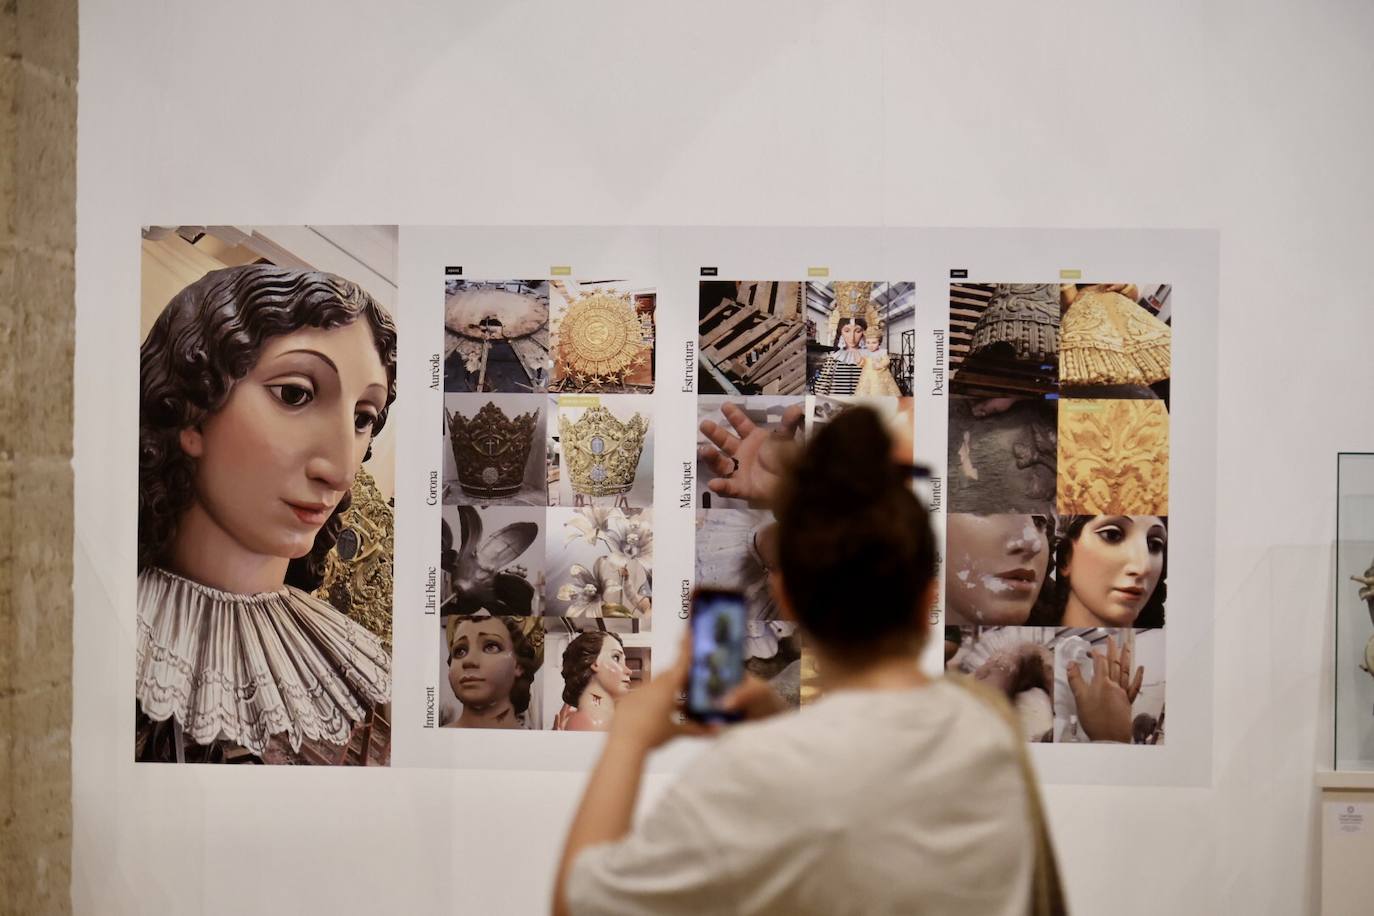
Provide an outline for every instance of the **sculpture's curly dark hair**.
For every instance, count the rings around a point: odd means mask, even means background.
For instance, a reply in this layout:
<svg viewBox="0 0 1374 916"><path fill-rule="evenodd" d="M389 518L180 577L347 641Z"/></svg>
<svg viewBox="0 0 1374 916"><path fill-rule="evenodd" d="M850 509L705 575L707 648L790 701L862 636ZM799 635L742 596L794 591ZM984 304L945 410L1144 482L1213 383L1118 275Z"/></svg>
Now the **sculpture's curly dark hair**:
<svg viewBox="0 0 1374 916"><path fill-rule="evenodd" d="M1054 568L1056 572L1055 591L1052 616L1047 620L1038 619L1034 614L1031 623L1060 627L1071 591L1070 577L1062 572L1069 563L1072 557L1074 543L1079 539L1087 523L1097 516L1089 515L1074 515L1060 518L1060 530L1054 548ZM1155 628L1164 626L1167 589L1167 549L1166 545L1160 575L1154 590L1130 626L1137 629ZM1168 518L1160 518L1167 530Z"/></svg>
<svg viewBox="0 0 1374 916"><path fill-rule="evenodd" d="M366 319L388 378L388 396L373 428L373 436L382 429L396 392L396 328L391 318L370 295L349 280L321 272L258 264L213 270L178 293L160 313L141 346L139 469L138 570L162 562L175 536L177 521L194 500L194 461L180 447L179 434L222 407L234 384L249 373L268 339L305 328L333 329ZM318 534L310 553L290 562L285 582L312 591L322 580L325 557L336 542L350 497L347 492Z"/></svg>
<svg viewBox="0 0 1374 916"><path fill-rule="evenodd" d="M533 681L544 660L543 646L544 634L543 622L537 619L506 616L497 616L490 619L500 620L507 629L511 640L513 653L521 671L512 685L510 700L517 714L523 715L529 706ZM466 615L453 617L449 632L449 665L453 663L453 643L457 635L457 628L461 623L484 620L487 616ZM524 627L526 621L531 630L527 633Z"/></svg>
<svg viewBox="0 0 1374 916"><path fill-rule="evenodd" d="M623 647L623 642L617 634L607 631L594 630L582 633L572 640L564 650L562 662L562 675L564 683L562 698L567 705L576 707L583 691L591 680L593 673L592 667L599 655L606 638L614 638Z"/></svg>

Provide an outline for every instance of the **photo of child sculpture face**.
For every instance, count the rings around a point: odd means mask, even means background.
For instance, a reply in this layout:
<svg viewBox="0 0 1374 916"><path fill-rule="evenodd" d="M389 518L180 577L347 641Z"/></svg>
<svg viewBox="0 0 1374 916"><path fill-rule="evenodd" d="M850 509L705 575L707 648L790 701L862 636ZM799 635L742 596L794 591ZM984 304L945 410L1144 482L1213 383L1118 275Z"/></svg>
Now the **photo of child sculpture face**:
<svg viewBox="0 0 1374 916"><path fill-rule="evenodd" d="M537 619L509 617L456 617L449 625L449 683L455 695L463 705L463 713L451 726L462 728L519 728L525 726L524 718L529 706L533 679L543 660L543 628Z"/></svg>
<svg viewBox="0 0 1374 916"><path fill-rule="evenodd" d="M395 397L396 330L391 319L369 294L348 280L321 272L257 264L213 270L180 291L158 315L140 350L139 521L136 759L221 761L249 754L266 762L334 762L363 723L386 757L390 728L373 714L390 699L390 657L377 635L316 596L351 502L351 486ZM330 759L295 759L307 739L331 745ZM369 762L369 736L359 756Z"/></svg>

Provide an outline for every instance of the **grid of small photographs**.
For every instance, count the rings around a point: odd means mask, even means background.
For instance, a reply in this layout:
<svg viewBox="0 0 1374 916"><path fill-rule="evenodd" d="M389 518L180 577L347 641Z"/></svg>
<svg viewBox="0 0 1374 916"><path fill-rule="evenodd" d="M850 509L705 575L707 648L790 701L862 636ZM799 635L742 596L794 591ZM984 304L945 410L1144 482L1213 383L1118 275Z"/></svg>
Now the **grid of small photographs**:
<svg viewBox="0 0 1374 916"><path fill-rule="evenodd" d="M649 631L653 606L653 406L656 291L617 281L581 282L569 279L477 281L446 277L439 663L439 723L441 727L595 731L608 729L617 700L651 675Z"/></svg>
<svg viewBox="0 0 1374 916"><path fill-rule="evenodd" d="M774 565L775 525L772 503L786 453L838 412L859 403L875 408L909 441L913 425L911 389L914 363L914 282L701 281L700 282L699 303L695 565L696 586L738 590L746 596L748 615L745 644L746 670L766 680L794 706L815 698L817 691L813 657L807 653L794 624L781 619L770 589L768 571Z"/></svg>
<svg viewBox="0 0 1374 916"><path fill-rule="evenodd" d="M1164 737L1164 639L1168 530L1169 416L1172 302L1168 284L956 284L950 286L951 395L948 444L945 573L946 665L998 685L1015 704L1033 741L1092 741L1159 745Z"/></svg>

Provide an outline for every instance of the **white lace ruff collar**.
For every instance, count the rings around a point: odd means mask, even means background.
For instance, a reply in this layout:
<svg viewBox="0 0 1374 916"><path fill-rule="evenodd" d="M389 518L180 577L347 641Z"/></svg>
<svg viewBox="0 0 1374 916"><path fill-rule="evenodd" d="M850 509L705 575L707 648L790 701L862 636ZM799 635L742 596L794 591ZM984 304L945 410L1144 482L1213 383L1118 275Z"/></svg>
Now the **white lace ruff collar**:
<svg viewBox="0 0 1374 916"><path fill-rule="evenodd" d="M354 724L363 721L371 705L390 702L390 657L375 636L325 602L293 587L248 596L217 590L157 568L149 568L139 575L136 698L143 713L156 722L174 717L185 734L201 746L225 739L261 756L271 736L285 733L294 752L305 738L345 745Z"/></svg>

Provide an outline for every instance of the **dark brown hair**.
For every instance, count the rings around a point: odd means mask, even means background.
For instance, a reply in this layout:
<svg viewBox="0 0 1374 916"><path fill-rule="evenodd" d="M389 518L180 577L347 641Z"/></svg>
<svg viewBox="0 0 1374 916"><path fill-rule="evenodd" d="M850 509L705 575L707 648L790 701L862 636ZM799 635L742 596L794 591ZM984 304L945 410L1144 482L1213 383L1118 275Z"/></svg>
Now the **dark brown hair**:
<svg viewBox="0 0 1374 916"><path fill-rule="evenodd" d="M606 638L613 638L623 647L623 642L617 634L608 631L595 630L582 633L572 640L564 650L562 662L562 675L564 683L562 695L564 703L570 706L576 706L583 691L592 678L592 667L599 655Z"/></svg>
<svg viewBox="0 0 1374 916"><path fill-rule="evenodd" d="M195 461L180 448L179 433L222 407L234 384L249 373L268 339L306 328L332 329L366 319L388 379L388 395L371 433L375 436L384 424L396 391L396 330L391 318L371 296L352 282L327 273L257 264L213 270L178 293L161 312L143 343L140 354L141 386L140 396L138 570L162 561L174 538L178 519L194 501ZM336 541L350 498L347 492L318 534L309 555L291 560L286 577L287 583L310 591L322 580L325 557Z"/></svg>
<svg viewBox="0 0 1374 916"><path fill-rule="evenodd" d="M874 410L860 406L846 409L822 427L795 462L783 485L778 508L779 566L786 595L802 627L826 649L842 657L861 658L898 651L921 640L927 627L919 604L934 575L934 544L927 513L910 487L909 470L892 462L893 440Z"/></svg>

